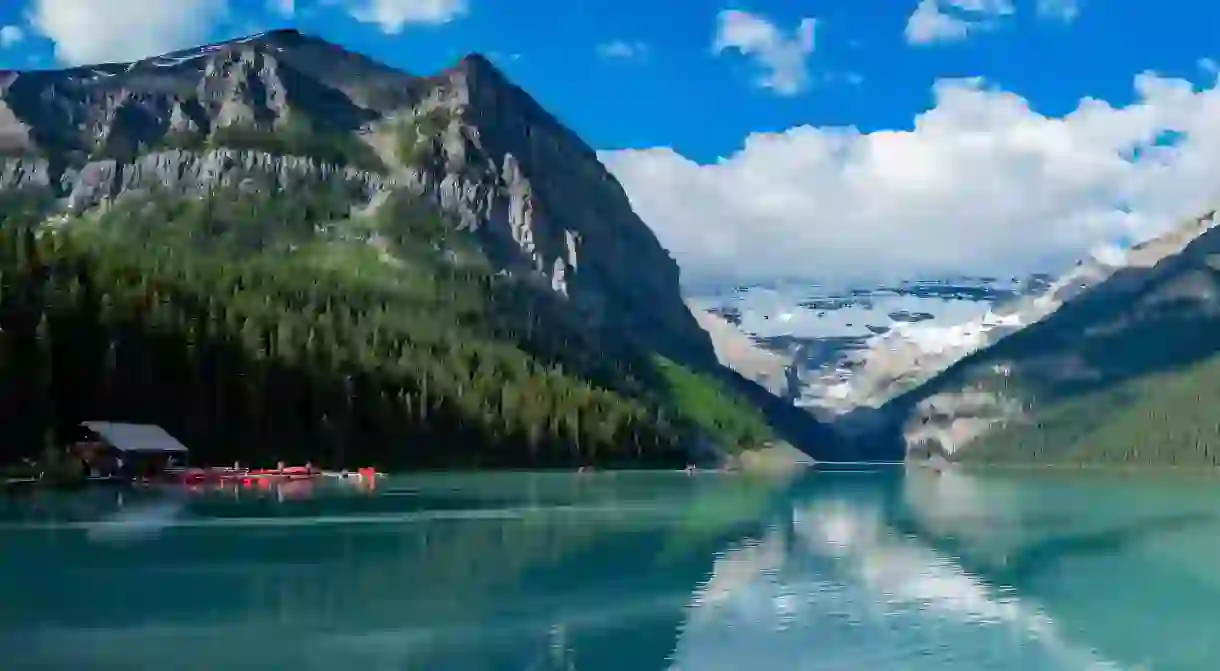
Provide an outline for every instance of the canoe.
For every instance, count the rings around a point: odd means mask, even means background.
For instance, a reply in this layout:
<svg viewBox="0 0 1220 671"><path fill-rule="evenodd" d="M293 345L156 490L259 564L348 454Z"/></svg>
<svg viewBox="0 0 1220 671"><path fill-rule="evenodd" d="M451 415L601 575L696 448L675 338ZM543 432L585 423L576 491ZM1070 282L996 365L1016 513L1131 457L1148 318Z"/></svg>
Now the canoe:
<svg viewBox="0 0 1220 671"><path fill-rule="evenodd" d="M283 469L252 469L246 473L250 476L291 476L295 477L306 476L312 477L317 475L321 472L315 469L311 469L301 466L296 467L287 467Z"/></svg>
<svg viewBox="0 0 1220 671"><path fill-rule="evenodd" d="M27 477L23 478L17 477L10 477L12 478L7 478L2 482L6 486L18 486L39 484L39 478Z"/></svg>

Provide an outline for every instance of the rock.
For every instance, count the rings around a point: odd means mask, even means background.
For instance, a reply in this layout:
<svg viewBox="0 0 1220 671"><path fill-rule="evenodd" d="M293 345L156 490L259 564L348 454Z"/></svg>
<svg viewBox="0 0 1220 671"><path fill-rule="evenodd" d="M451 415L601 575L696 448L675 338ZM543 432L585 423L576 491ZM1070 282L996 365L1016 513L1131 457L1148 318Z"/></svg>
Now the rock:
<svg viewBox="0 0 1220 671"><path fill-rule="evenodd" d="M816 462L802 451L785 442L781 442L767 447L738 454L731 463L734 468L750 473L782 473L796 471L813 466Z"/></svg>
<svg viewBox="0 0 1220 671"><path fill-rule="evenodd" d="M734 324L719 315L703 309L692 303L688 303L688 307L698 323L710 336L716 356L720 363L759 385L779 397L791 400L796 391L790 376L793 361L758 346Z"/></svg>
<svg viewBox="0 0 1220 671"><path fill-rule="evenodd" d="M1110 264L1098 258L1082 261L1052 285L1049 291L1016 304L1005 314L1016 315L1019 326L987 340L986 346L956 353L951 365L920 373L927 380L920 386L887 402L880 410L881 419L870 429L899 432L908 452L951 455L1008 422L1028 422L1047 399L1040 399L1031 389L1057 389L1077 385L1111 385L1136 364L1117 354L1104 362L1086 359L1079 346L1091 339L1106 338L1119 345L1126 339L1143 338L1140 348L1150 354L1184 348L1185 344L1156 343L1140 330L1142 322L1155 323L1159 308L1173 304L1199 317L1220 313L1220 297L1213 278L1200 272L1218 244L1215 212L1189 221L1163 235L1136 246ZM1156 337L1179 338L1181 334L1165 332Z"/></svg>
<svg viewBox="0 0 1220 671"><path fill-rule="evenodd" d="M622 188L582 140L481 56L471 55L437 76L416 77L297 31L273 31L133 62L9 74L0 88L0 149L11 157L0 163L0 189L51 188L74 210L84 210L129 194L163 190L178 194L200 194L217 185L284 188L298 182L347 182L370 202L387 189L407 189L435 202L462 227L474 231L490 259L509 273L529 272L568 300L589 324L613 322L621 331L678 360L715 366L713 347L682 302L677 264L633 211ZM222 149L187 151L164 149L183 138L217 147L219 132L235 129L272 135L289 131L320 137L342 137L354 151L363 147L385 160L386 171L339 167L289 152Z"/></svg>
<svg viewBox="0 0 1220 671"><path fill-rule="evenodd" d="M127 164L113 160L91 161L78 168L65 169L56 180L50 162L44 158L25 158L0 161L0 189L50 188L63 198L65 206L76 211L83 211L124 196L159 191L182 195L198 195L221 186L237 186L250 179L267 188L292 188L306 181L325 182L340 180L357 188L370 201L376 193L394 187L393 180L371 172L322 164L312 159L292 156L275 156L262 152L219 149L206 152L192 152L176 150L146 154Z"/></svg>

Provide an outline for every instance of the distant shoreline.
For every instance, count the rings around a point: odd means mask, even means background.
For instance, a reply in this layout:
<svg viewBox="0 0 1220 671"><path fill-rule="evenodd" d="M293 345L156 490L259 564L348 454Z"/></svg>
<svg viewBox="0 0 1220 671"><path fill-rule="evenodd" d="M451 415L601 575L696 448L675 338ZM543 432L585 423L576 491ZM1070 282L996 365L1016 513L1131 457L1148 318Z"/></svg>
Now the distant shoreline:
<svg viewBox="0 0 1220 671"><path fill-rule="evenodd" d="M1079 477L1152 478L1160 477L1173 478L1185 478L1209 481L1220 477L1220 467L1157 465L1112 465L1090 464L1071 465L1063 464L1006 464L1000 465L955 463L948 470L965 474L983 476L989 475L1012 476L1031 475L1061 478Z"/></svg>
<svg viewBox="0 0 1220 671"><path fill-rule="evenodd" d="M1073 471L1077 470L1139 472L1160 471L1220 473L1220 466L1187 466L1150 464L1142 465L1100 464L980 464L957 462L949 462L953 467L965 470L1040 470Z"/></svg>

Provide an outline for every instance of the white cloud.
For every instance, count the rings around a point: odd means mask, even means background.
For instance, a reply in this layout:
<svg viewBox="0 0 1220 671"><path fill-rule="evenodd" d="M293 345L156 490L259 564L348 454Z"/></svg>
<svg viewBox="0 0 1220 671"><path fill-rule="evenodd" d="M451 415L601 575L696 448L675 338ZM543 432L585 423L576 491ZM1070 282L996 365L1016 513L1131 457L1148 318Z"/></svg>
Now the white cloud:
<svg viewBox="0 0 1220 671"><path fill-rule="evenodd" d="M1082 256L1098 245L1121 238L1142 239L1160 232L1180 218L1201 212L1220 196L1220 88L1195 92L1189 82L1146 74L1135 78L1138 101L1121 109L1087 98L1063 118L1041 116L1017 95L985 87L980 80L944 80L934 85L935 105L915 118L912 130L863 132L851 127L796 127L780 133L755 133L746 138L742 150L705 166L663 147L602 153L603 160L623 184L636 210L681 263L687 280L729 279L908 277L921 274L972 272L986 274L1030 271ZM1182 134L1176 147L1157 147L1155 141L1171 130Z"/></svg>
<svg viewBox="0 0 1220 671"><path fill-rule="evenodd" d="M647 58L649 51L648 45L641 41L632 41L617 40L598 45L597 49L598 55L605 59L624 60L643 60Z"/></svg>
<svg viewBox="0 0 1220 671"><path fill-rule="evenodd" d="M353 17L360 22L374 24L380 27L383 32L390 34L397 34L410 24L420 24L437 25L446 23L466 15L469 11L468 0L347 0L347 4Z"/></svg>
<svg viewBox="0 0 1220 671"><path fill-rule="evenodd" d="M962 40L974 33L997 28L1008 18L1014 15L1016 11L1012 0L920 0L906 23L905 36L908 43L918 45ZM1036 0L1034 6L1036 15L1042 19L1070 23L1079 16L1080 0Z"/></svg>
<svg viewBox="0 0 1220 671"><path fill-rule="evenodd" d="M136 60L206 41L216 24L227 12L227 0L123 0L119 2L102 2L98 0L33 0L29 18L35 30L55 43L55 55L62 63L75 64Z"/></svg>
<svg viewBox="0 0 1220 671"><path fill-rule="evenodd" d="M807 60L814 51L816 20L811 18L802 19L792 34L788 35L775 24L760 16L737 10L726 10L719 13L717 31L713 47L715 53L720 54L729 50L735 50L753 61L763 72L757 82L761 87L773 90L776 94L786 96L794 95L806 89L810 80Z"/></svg>
<svg viewBox="0 0 1220 671"><path fill-rule="evenodd" d="M15 46L24 40L25 34L21 27L13 25L6 25L0 28L0 49L6 49Z"/></svg>
<svg viewBox="0 0 1220 671"><path fill-rule="evenodd" d="M295 16L296 10L295 0L268 0L268 5L272 12L286 18L290 18Z"/></svg>
<svg viewBox="0 0 1220 671"><path fill-rule="evenodd" d="M1041 17L1054 20L1058 20L1067 23L1074 21L1079 16L1079 0L1038 0L1036 7L1037 14Z"/></svg>
<svg viewBox="0 0 1220 671"><path fill-rule="evenodd" d="M936 42L945 42L961 40L967 37L972 26L971 22L959 17L953 16L941 10L937 0L921 0L908 19L905 29L905 37L909 44L926 44Z"/></svg>
<svg viewBox="0 0 1220 671"><path fill-rule="evenodd" d="M926 44L962 40L974 32L995 28L1000 18L1013 14L1014 10L1010 0L920 0L915 10L908 19L905 30L905 36L909 44Z"/></svg>

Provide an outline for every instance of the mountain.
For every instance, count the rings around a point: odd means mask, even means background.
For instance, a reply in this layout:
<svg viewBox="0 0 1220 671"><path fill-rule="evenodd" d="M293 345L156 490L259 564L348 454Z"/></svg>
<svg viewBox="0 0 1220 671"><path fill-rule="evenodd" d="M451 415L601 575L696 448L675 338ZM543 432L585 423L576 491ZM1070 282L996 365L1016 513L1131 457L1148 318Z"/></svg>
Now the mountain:
<svg viewBox="0 0 1220 671"><path fill-rule="evenodd" d="M1110 264L1099 259L1081 262L1042 296L1017 302L1006 314L1024 327L961 360L920 387L890 401L877 412L882 424L900 428L905 448L913 454L942 453L956 459L1002 462L1220 464L1220 426L1211 417L1211 410L1220 399L1217 383L1219 341L1211 335L1220 327L1220 240L1213 212L1133 248Z"/></svg>
<svg viewBox="0 0 1220 671"><path fill-rule="evenodd" d="M8 73L0 89L0 151L17 156L0 167L0 186L51 185L77 210L88 209L121 192L168 187L182 194L236 181L251 171L276 175L280 185L293 173L341 169L345 177L384 191L388 183L424 194L457 217L463 227L479 230L498 264L538 273L595 321L610 314L627 321L626 327L684 355L709 361L715 356L681 301L676 264L630 207L621 187L598 162L594 151L482 57L472 54L436 77L413 77L294 30L282 30L139 61L52 71ZM205 150L260 150L283 158Z"/></svg>
<svg viewBox="0 0 1220 671"><path fill-rule="evenodd" d="M694 302L688 302L689 307L697 322L708 334L719 362L779 397L790 401L792 364L789 358L761 346L740 330L737 324L713 310L704 309Z"/></svg>
<svg viewBox="0 0 1220 671"><path fill-rule="evenodd" d="M469 465L676 464L702 454L757 447L779 435L807 449L824 434L816 422L794 418L770 395L719 365L713 344L682 301L678 266L631 209L623 190L588 146L480 55L471 55L436 76L415 77L290 29L130 62L0 76L0 195L4 195L0 267L6 282L0 305L0 383L6 444L21 452L81 419L118 416L162 423L215 458L289 457L333 464L361 458L398 467Z"/></svg>
<svg viewBox="0 0 1220 671"><path fill-rule="evenodd" d="M897 288L835 290L739 286L728 299L704 299L700 305L750 336L758 347L789 356L790 368L800 377L798 403L812 410L860 453L883 459L939 454L966 461L1045 463L1135 463L1213 465L1220 462L1220 425L1209 418L1208 410L1220 397L1214 383L1220 363L1208 334L1217 321L1219 251L1214 214L1208 214L1125 251L1089 257L1055 278L1045 274L1002 283L990 278L908 282Z"/></svg>
<svg viewBox="0 0 1220 671"><path fill-rule="evenodd" d="M1022 298L1044 294L1051 283L1047 275L1037 274L1022 278L960 277L912 279L892 284L861 284L839 287L794 282L770 286L757 285L741 286L723 292L707 291L691 304L713 317L701 318L701 325L718 340L708 323L724 322L719 331L731 329L748 337L755 347L788 365L783 379L771 371L769 388L829 422L859 406L875 407L918 384L1002 332L1005 318L996 318L994 312ZM750 362L731 362L722 357L721 362L737 370L753 369Z"/></svg>

